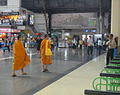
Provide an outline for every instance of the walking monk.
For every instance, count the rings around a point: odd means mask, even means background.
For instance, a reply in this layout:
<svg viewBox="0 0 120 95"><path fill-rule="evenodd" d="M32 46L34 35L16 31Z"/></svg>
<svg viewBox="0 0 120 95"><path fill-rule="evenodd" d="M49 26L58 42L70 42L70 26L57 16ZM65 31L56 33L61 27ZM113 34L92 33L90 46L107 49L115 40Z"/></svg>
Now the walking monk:
<svg viewBox="0 0 120 95"><path fill-rule="evenodd" d="M50 36L46 35L45 36L44 40L42 40L40 49L41 57L41 62L43 65L43 72L49 71L48 70L48 65L53 63L52 62L51 55L52 57L51 44L49 40L48 41L49 37Z"/></svg>
<svg viewBox="0 0 120 95"><path fill-rule="evenodd" d="M14 43L13 48L14 54L13 52L14 56L14 61L12 67L13 71L12 76L15 77L16 77L15 71L17 70L21 70L21 74L24 75L28 74L25 72L24 72L23 68L29 64L30 63L30 59L27 54L23 44L21 41L21 37L20 34L17 38L17 39Z"/></svg>

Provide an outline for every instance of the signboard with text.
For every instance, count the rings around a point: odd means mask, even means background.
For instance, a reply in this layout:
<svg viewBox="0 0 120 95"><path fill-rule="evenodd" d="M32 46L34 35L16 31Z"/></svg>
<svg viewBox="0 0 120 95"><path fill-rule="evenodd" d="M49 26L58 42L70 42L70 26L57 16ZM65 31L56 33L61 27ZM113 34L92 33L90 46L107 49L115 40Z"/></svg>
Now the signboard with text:
<svg viewBox="0 0 120 95"><path fill-rule="evenodd" d="M20 32L20 30L18 29L4 28L0 28L0 33L9 33Z"/></svg>

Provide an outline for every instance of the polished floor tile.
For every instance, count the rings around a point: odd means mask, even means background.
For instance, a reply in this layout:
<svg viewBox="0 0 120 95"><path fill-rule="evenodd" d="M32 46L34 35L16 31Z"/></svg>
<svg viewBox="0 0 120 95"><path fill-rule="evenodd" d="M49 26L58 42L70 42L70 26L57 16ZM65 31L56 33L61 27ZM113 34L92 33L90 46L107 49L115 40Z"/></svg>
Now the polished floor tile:
<svg viewBox="0 0 120 95"><path fill-rule="evenodd" d="M36 52L36 49L31 49L27 50L27 52L29 55L31 59L31 64L25 68L25 72L26 70L28 73L28 75L26 76L21 75L18 70L17 73L18 76L14 78L10 76L12 75L11 74L12 70L11 71L13 60L13 55L12 50L10 53L6 52L5 54L1 54L0 57L0 95L32 95L38 91L46 87L52 83L53 83L67 74L71 72L86 63L96 57L99 56L96 50L94 50L94 54L92 56L88 56L86 53L86 49L81 50L79 49L72 49L64 48L60 48L56 50L54 50L53 60L53 64L49 66L49 71L51 71L47 73L43 73L42 70L41 66L39 53ZM69 78L65 80L72 79L72 77L67 77ZM95 62L97 63L96 60ZM92 62L91 65L93 64ZM77 77L76 80L77 82ZM96 72L95 70L94 72ZM62 84L61 86L63 86ZM98 67L99 69L99 66Z"/></svg>

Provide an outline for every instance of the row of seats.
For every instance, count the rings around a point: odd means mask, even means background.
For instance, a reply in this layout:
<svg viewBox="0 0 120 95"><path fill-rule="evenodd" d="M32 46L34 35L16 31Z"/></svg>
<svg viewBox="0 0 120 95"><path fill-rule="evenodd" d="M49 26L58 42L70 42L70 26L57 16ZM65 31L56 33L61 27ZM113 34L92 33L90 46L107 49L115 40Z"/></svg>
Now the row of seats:
<svg viewBox="0 0 120 95"><path fill-rule="evenodd" d="M94 79L92 85L93 85L93 89L95 90L85 90L84 93L86 95L120 95L120 55L117 55L114 59L110 61L110 64L105 67L104 68L101 72L99 77L98 77Z"/></svg>

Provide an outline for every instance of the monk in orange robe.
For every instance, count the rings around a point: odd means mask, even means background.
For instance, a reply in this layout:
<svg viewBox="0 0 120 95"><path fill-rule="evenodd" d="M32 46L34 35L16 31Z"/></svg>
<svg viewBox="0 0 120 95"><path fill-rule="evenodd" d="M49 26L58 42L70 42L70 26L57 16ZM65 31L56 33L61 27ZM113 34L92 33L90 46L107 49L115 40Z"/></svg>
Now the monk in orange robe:
<svg viewBox="0 0 120 95"><path fill-rule="evenodd" d="M49 71L48 70L48 65L51 64L52 64L52 60L51 55L52 57L51 44L49 40L48 41L49 37L48 35L45 35L45 39L43 40L42 40L40 49L41 57L41 62L43 65L43 72Z"/></svg>
<svg viewBox="0 0 120 95"><path fill-rule="evenodd" d="M30 59L27 54L23 44L21 41L21 37L20 34L17 38L17 41L16 39L13 46L14 56L14 61L12 66L13 72L12 76L15 77L16 76L15 71L17 70L21 70L21 74L24 75L28 74L25 72L24 72L23 68L29 64L30 63Z"/></svg>

